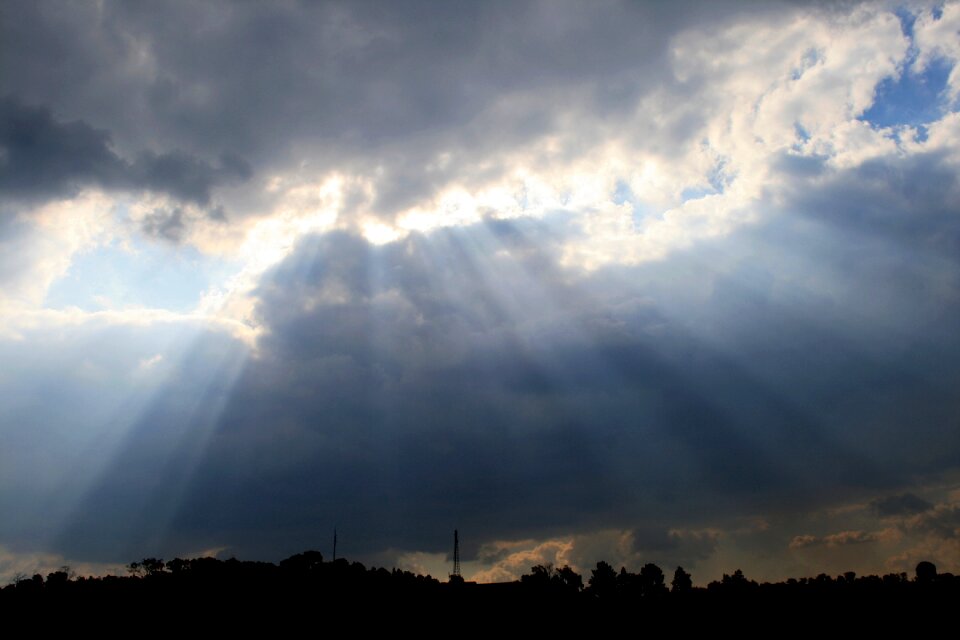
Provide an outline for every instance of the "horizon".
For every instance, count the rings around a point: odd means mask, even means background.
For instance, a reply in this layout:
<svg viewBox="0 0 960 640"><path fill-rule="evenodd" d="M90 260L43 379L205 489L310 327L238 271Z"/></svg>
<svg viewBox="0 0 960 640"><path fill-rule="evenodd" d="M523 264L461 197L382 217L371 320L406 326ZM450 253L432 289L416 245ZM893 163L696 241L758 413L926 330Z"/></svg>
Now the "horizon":
<svg viewBox="0 0 960 640"><path fill-rule="evenodd" d="M680 565L702 586L737 568L759 582L814 575L910 573L920 560L960 574L960 65L960 2L546 2L339 2L247 4L225 2L77 3L46 0L0 6L0 583L68 565L78 572L105 573L139 558L238 557L274 562L340 536L336 553L363 563L443 576L458 528L463 578L485 582L513 580L540 563L587 572L599 559L634 572L650 561L668 570Z"/></svg>
<svg viewBox="0 0 960 640"><path fill-rule="evenodd" d="M315 549L307 549L279 561L247 560L234 557L219 558L211 555L169 559L157 558L145 558L125 564L119 572L115 567L105 573L93 574L78 573L67 565L58 567L45 576L40 574L30 575L18 573L8 585L15 586L24 581L36 580L39 575L42 580L50 581L52 574L62 574L69 581L115 577L127 577L142 578L155 573L170 573L173 562L186 561L186 565L179 563L181 570L196 560L213 560L220 563L233 562L271 565L282 569L287 562L300 559L313 554L320 554L319 563L327 564L359 565L371 572L386 568L392 572L403 571L441 583L480 584L514 584L536 576L539 570L549 577L555 575L556 571L571 569L578 576L587 577L603 565L619 574L625 571L636 574L623 566L619 568L600 559L593 568L587 567L579 569L567 565L555 566L549 562L532 566L519 575L506 580L481 582L470 580L452 572L445 576L420 573L395 567L368 565L342 557L325 559L321 552ZM793 582L808 582L826 576L832 580L847 580L876 578L892 576L905 577L907 581L915 582L921 579L921 567L926 564L933 575L953 579L953 573L940 571L931 562L921 560L914 569L913 576L908 572L889 572L882 574L858 574L852 571L846 571L833 576L823 573L816 576L793 576L771 581L756 581L737 568L724 573L713 581L698 584L682 566L676 566L673 571L677 573L682 572L690 581L689 586L696 589L705 589L711 584L725 582L732 577L760 584L783 584ZM644 565L644 569L651 565L660 570L665 579L673 575L670 570L651 562ZM451 560L449 564L453 567L455 563Z"/></svg>

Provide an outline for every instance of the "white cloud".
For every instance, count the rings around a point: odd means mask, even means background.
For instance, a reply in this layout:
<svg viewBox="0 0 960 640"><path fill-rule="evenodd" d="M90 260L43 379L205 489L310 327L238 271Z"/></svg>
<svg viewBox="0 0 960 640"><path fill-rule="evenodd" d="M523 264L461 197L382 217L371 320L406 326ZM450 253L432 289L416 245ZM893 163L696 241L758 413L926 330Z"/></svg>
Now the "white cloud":
<svg viewBox="0 0 960 640"><path fill-rule="evenodd" d="M86 191L73 198L52 202L21 213L19 218L24 228L24 234L16 238L16 245L5 248L16 254L17 268L12 274L7 274L0 293L0 306L26 306L35 307L40 306L51 284L66 273L76 255L109 240L112 234L116 202L104 192Z"/></svg>
<svg viewBox="0 0 960 640"><path fill-rule="evenodd" d="M916 72L922 72L938 57L948 58L954 65L948 79L949 98L955 101L960 93L960 65L955 64L960 59L960 9L960 3L950 2L940 7L940 14L937 18L933 9L921 11L914 25L915 41L920 52L913 67Z"/></svg>
<svg viewBox="0 0 960 640"><path fill-rule="evenodd" d="M473 224L487 217L536 216L559 210L575 213L573 224L560 232L567 236L563 262L569 267L591 269L611 263L632 264L660 258L699 241L725 234L764 215L756 203L785 179L773 166L780 152L826 156L828 167L849 168L872 158L921 149L918 143L897 144L892 130L877 130L855 119L872 103L875 88L882 78L901 73L908 46L896 16L877 4L855 7L850 13L807 11L749 17L708 30L698 27L676 33L669 44L671 72L639 96L635 108L606 123L597 119L589 102L574 100L549 106L556 114L554 127L524 143L504 146L495 161L439 149L423 169L438 184L436 189L385 216L371 209L387 186L382 167L369 172L346 168L311 177L310 162L235 189L239 195L260 188L255 200L266 209L227 223L212 219L196 205L173 202L170 196L143 194L128 201L130 223L139 224L158 211L179 207L185 214L184 244L239 265L234 275L204 293L196 312L246 326L253 335L257 334L250 295L265 271L288 255L301 236L337 228L359 229L374 243L392 242L414 232ZM77 251L125 235L108 214L117 203L102 193L87 193L76 199L46 206L37 216L33 268L7 289L6 297L36 308L51 282L65 273ZM957 14L956 5L948 5L939 21L924 12L917 23L921 68L932 55L953 55L956 43L945 36ZM476 117L480 127L497 128L512 97L493 102ZM945 123L932 125L927 146L955 145ZM557 98L551 93L523 95L524 109ZM631 196L627 202L615 194L619 184L628 186ZM227 200L244 207L226 188ZM692 198L684 195L690 189L703 194Z"/></svg>

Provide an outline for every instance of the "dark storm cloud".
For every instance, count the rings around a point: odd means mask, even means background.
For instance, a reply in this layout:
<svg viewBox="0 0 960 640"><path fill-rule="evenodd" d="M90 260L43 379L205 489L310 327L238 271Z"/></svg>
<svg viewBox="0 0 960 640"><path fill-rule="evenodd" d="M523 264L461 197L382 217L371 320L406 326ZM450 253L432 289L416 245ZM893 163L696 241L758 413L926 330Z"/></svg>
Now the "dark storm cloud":
<svg viewBox="0 0 960 640"><path fill-rule="evenodd" d="M810 181L799 179L806 177L796 172L790 172L797 181L792 186L794 207L808 216L814 216L837 229L838 233L861 237L868 242L874 238L887 241L900 250L916 250L954 257L960 250L960 218L957 204L960 200L960 185L956 178L955 165L947 153L940 151L916 153L904 158L881 157L869 160L841 175Z"/></svg>
<svg viewBox="0 0 960 640"><path fill-rule="evenodd" d="M146 189L169 194L178 199L204 205L209 204L212 188L221 183L247 179L252 174L249 165L238 156L224 155L218 167L180 151L161 154L142 152L132 163L120 157L111 149L109 132L95 128L82 121L63 122L55 119L48 108L23 104L10 97L0 100L0 187L6 197L37 201L72 195L85 186L125 189Z"/></svg>
<svg viewBox="0 0 960 640"><path fill-rule="evenodd" d="M490 223L377 248L349 236L330 235L307 242L265 281L260 293L262 321L271 328L232 405L229 433L274 461L261 500L270 504L269 517L303 525L314 517L352 522L358 545L422 545L457 521L481 538L513 538L604 526L640 526L663 531L676 522L816 506L844 494L895 487L912 477L955 467L960 451L947 435L960 410L950 391L960 379L960 347L951 319L958 310L956 258L943 253L920 259L914 248L953 240L955 215L916 217L909 233L876 233L889 214L885 208L862 211L863 200L835 199L826 209L797 198L769 223L641 267L600 271L577 282L556 266L559 248L551 244L550 222ZM948 212L956 179L926 190L916 209ZM836 174L820 188L861 192L880 188L855 171ZM887 183L887 198L898 197L931 168L923 163L901 165L904 181ZM262 425L283 424L289 445L269 441ZM943 284L931 288L930 260L937 261ZM205 508L200 500L183 511L184 524ZM856 210L862 231L850 221Z"/></svg>
<svg viewBox="0 0 960 640"><path fill-rule="evenodd" d="M55 121L48 109L23 105L9 97L0 101L0 185L7 195L54 197L71 193L84 183L117 183L127 167L110 149L108 132L93 128L81 121L63 123Z"/></svg>
<svg viewBox="0 0 960 640"><path fill-rule="evenodd" d="M128 174L128 180L134 185L139 185L155 191L167 193L179 199L205 205L209 203L212 188L220 183L246 180L251 176L252 170L248 163L238 156L226 154L220 158L220 165L213 165L182 152L159 154L149 152L143 153L131 164Z"/></svg>
<svg viewBox="0 0 960 640"><path fill-rule="evenodd" d="M309 238L260 285L258 313L268 331L231 394L216 432L176 506L165 503L164 551L232 543L237 553L273 557L319 544L336 523L357 554L393 548L445 549L453 525L470 531L474 540L536 538L615 527L636 530L637 547L688 563L704 559L717 548L714 534L694 533L706 523L763 513L804 513L865 494L890 494L913 479L956 468L960 455L952 430L960 414L953 389L960 383L960 346L953 321L959 311L956 256L915 249L952 243L955 216L917 217L909 230L884 234L885 208L861 210L862 201L831 200L826 211L796 196L766 222L672 255L662 262L577 274L557 265L569 218L493 222L377 247L344 232ZM168 418L148 415L130 445L136 456L120 455L86 505L89 514L133 504L148 461L153 430ZM66 536L72 552L109 551L117 533L109 519L91 516ZM820 189L861 193L882 189L854 170L815 178ZM953 181L922 192L926 211L948 211ZM892 199L929 167L905 163L906 180L886 182ZM159 474L183 475L177 457L152 461ZM158 525L149 519L127 536L152 541ZM868 539L843 533L817 541L836 546Z"/></svg>

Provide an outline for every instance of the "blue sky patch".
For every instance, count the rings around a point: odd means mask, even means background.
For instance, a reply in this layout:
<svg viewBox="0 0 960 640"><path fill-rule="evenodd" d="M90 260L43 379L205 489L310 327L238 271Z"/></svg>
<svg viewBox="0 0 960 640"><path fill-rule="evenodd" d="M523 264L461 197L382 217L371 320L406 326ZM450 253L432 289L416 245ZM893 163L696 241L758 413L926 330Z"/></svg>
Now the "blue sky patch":
<svg viewBox="0 0 960 640"><path fill-rule="evenodd" d="M652 215L656 215L660 212L642 201L638 200L628 184L622 180L618 180L611 198L614 203L618 205L629 204L632 208L632 219L634 228L638 228L644 221Z"/></svg>
<svg viewBox="0 0 960 640"><path fill-rule="evenodd" d="M944 58L937 58L930 62L922 73L905 72L898 78L887 77L877 86L875 103L859 118L877 127L890 127L900 125L919 126L939 119L946 108L945 101L943 97L949 75L954 65Z"/></svg>
<svg viewBox="0 0 960 640"><path fill-rule="evenodd" d="M619 205L626 203L634 203L634 195L629 185L624 180L617 180L614 191L612 195L612 201Z"/></svg>
<svg viewBox="0 0 960 640"><path fill-rule="evenodd" d="M685 203L686 201L699 199L716 193L715 189L711 187L709 188L699 186L697 187L688 187L681 192L681 198Z"/></svg>
<svg viewBox="0 0 960 640"><path fill-rule="evenodd" d="M190 311L196 306L202 293L215 284L223 281L234 271L228 263L205 256L192 247L175 246L151 242L138 243L132 252L115 243L76 256L68 272L51 286L43 306L50 308L77 307L86 311L93 311L105 308L139 306L182 312Z"/></svg>
<svg viewBox="0 0 960 640"><path fill-rule="evenodd" d="M894 13L900 21L902 34L912 41L914 36L914 28L917 16L904 7L900 7L894 11Z"/></svg>

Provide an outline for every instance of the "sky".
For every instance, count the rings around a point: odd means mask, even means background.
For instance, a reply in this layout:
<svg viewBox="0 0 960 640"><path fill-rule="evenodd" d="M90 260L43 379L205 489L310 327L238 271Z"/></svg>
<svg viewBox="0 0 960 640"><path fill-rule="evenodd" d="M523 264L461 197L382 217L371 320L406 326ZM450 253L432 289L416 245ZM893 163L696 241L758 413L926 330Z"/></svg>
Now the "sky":
<svg viewBox="0 0 960 640"><path fill-rule="evenodd" d="M484 582L514 579L538 563L567 564L586 575L599 559L634 571L652 561L669 573L680 564L702 585L740 567L751 579L911 571L921 559L960 572L960 4L952 2L277 2L10 2L0 4L0 583L67 565L79 573L105 574L145 557L231 557L275 561L310 548L331 556L334 527L341 557L445 577L451 568L453 529L459 529L464 577Z"/></svg>

